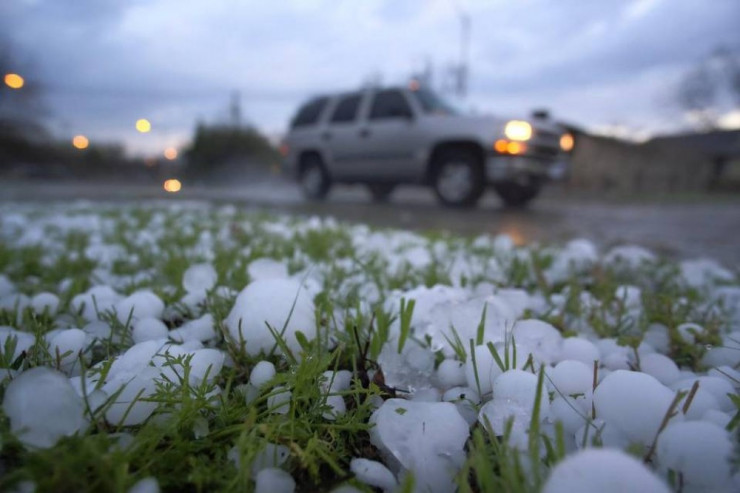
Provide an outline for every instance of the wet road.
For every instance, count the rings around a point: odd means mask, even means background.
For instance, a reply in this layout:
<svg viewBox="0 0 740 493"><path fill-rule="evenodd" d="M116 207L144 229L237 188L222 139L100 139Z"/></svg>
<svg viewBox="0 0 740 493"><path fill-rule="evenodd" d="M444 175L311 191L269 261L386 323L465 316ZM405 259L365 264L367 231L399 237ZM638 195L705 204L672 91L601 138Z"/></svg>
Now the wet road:
<svg viewBox="0 0 740 493"><path fill-rule="evenodd" d="M627 243L642 245L674 258L709 257L719 260L729 267L740 268L740 198L676 200L602 201L594 197L575 197L553 187L526 210L517 211L504 209L493 193L488 194L477 209L455 210L438 206L430 190L409 188L398 189L388 204L373 204L364 189L355 187L333 189L330 199L323 203L305 203L295 185L274 179L230 187L210 187L186 186L178 194L168 194L157 186L76 183L54 184L28 183L0 183L0 201L68 201L82 199L97 201L134 201L147 199L229 201L250 207L308 215L331 216L341 220L417 230L444 230L471 235L482 233L508 233L518 242L561 242L577 237L584 237L596 242L601 248Z"/></svg>

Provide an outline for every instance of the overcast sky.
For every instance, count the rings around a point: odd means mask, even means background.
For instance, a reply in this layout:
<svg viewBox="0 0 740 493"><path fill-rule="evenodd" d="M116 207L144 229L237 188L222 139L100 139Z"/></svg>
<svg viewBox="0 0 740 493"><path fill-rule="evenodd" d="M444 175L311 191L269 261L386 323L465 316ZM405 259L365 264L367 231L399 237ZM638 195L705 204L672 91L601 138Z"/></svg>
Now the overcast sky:
<svg viewBox="0 0 740 493"><path fill-rule="evenodd" d="M638 131L662 132L676 129L684 123L671 95L680 76L720 45L740 49L740 0L511 0L507 1L399 0L296 0L292 1L200 0L4 0L0 1L0 32L9 40L16 60L44 87L44 99L50 114L50 127L60 138L82 133L98 139L123 141L133 153L151 152L187 141L198 118L208 123L227 119L230 94L239 89L244 119L272 135L282 133L298 104L312 94L356 87L374 74L381 74L385 83L401 82L429 61L439 84L443 69L460 58L460 11L471 17L469 94L461 104L480 113L522 115L537 107L547 107L555 117L596 130L619 124ZM133 124L138 117L152 120L152 134L137 134Z"/></svg>

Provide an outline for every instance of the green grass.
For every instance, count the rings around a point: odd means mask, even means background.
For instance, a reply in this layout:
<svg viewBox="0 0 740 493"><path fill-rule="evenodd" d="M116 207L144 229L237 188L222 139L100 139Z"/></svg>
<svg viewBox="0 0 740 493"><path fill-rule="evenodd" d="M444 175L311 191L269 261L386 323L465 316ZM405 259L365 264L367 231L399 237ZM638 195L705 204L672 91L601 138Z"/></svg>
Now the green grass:
<svg viewBox="0 0 740 493"><path fill-rule="evenodd" d="M718 344L724 321L702 293L681 283L675 265L661 261L630 275L598 265L556 284L548 284L544 275L556 250L549 247L523 248L516 257L481 245L472 248L470 239L436 233L414 237L412 243L434 252L435 261L417 268L408 263L393 268L382 254L383 242L366 249L372 239L354 240L351 227L330 222L307 228L305 221L213 207L104 207L98 211L75 205L66 211L71 217L95 216L101 225L87 230L44 226L44 244L18 245L9 236L0 242L0 271L25 295L48 291L60 296L60 312L73 326L84 327L85 321L71 308L71 297L98 283L108 284L124 295L141 288L151 289L179 315L168 318L170 328L207 313L213 314L220 336L213 346L226 352L230 361L212 383L189 384L187 358L169 362L183 377L176 381L160 382L154 395L143 399L157 403L155 414L141 425L128 427L105 421L106 406L90 412L91 426L82 434L65 438L47 450L31 450L22 446L11 432L8 418L0 411L0 491L9 491L24 481L34 481L38 491L125 491L140 479L155 476L164 491L252 491L255 482L250 465L268 444L282 445L289 452L284 467L291 473L301 491L327 491L348 481L362 491L372 491L349 474L349 461L355 457L383 460L370 441L368 420L385 391L373 383L365 389L360 382L364 357L374 362L389 339L399 354L410 341L429 343L415 333L412 321L418 307L410 298L393 307L385 303L395 290L452 283L449 259L461 254L483 266L494 258L502 267L502 278L493 278L484 269L456 282L465 287L484 281L503 287L520 287L550 300L565 292L565 302L540 316L567 336L577 334L579 325L589 325L599 337L613 337L636 348L650 324L663 323L671 332L670 358L687 368L699 370L707 346ZM250 281L246 266L262 256L285 261L291 274L299 273L320 283L321 291L315 301L318 336L313 340L301 340L301 352L284 357L272 354L249 357L221 324L233 305L233 297L209 292L204 303L192 310L177 304L185 293L180 281L189 265L208 261L216 268L220 286L239 292ZM561 426L546 434L534 412L526 451L522 453L486 426L476 423L466 446L467 458L457 477L460 491L537 491L544 484L549 469L566 455ZM0 367L22 371L37 366L58 367L60 355L50 354L42 336L55 328L55 316L10 308L0 309L0 323L37 335L37 343L18 359L12 358L13 339L0 349ZM111 337L85 352L80 363L103 372L113 357L131 345L129 324L120 322L111 312L99 314L112 328ZM355 374L353 386L341 393L348 411L333 421L324 418L327 397L318 384L323 372L345 369ZM516 340L507 340L503 354L483 339L485 310L476 331L476 340L462 340L455 330L449 343L458 359L475 356L474 344L486 344L501 369L517 367ZM249 400L244 393L252 367L265 358L279 369L272 382ZM642 311L632 312L614 295L617 286L631 284L642 288ZM293 392L288 414L276 414L268 407L268 398L275 385ZM677 324L690 320L706 328L697 344L686 344L675 331ZM538 391L545 384L545 372L528 360L525 369L538 375ZM412 491L413 475L408 475L401 490ZM591 305L581 301L584 292L599 302ZM116 245L117 251L95 250L101 245ZM0 400L8 384L7 377L0 385ZM44 218L44 213L35 209L30 218ZM276 345L286 345L275 329Z"/></svg>

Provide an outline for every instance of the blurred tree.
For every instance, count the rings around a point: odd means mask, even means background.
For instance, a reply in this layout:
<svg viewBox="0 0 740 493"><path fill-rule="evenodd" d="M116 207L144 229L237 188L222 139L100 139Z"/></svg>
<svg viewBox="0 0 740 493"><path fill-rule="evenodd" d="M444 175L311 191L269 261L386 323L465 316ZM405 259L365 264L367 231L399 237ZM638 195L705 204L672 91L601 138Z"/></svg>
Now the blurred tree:
<svg viewBox="0 0 740 493"><path fill-rule="evenodd" d="M27 62L21 62L19 55L8 40L0 38L0 133L20 135L33 138L47 138L48 135L40 122L45 113L41 96L42 90L37 78L33 73L32 64ZM6 74L19 74L23 79L22 88L14 89L8 86L3 80Z"/></svg>
<svg viewBox="0 0 740 493"><path fill-rule="evenodd" d="M272 164L279 162L280 158L277 151L266 138L254 128L223 125L208 126L200 122L196 128L195 134L191 145L185 149L186 163L186 173L193 177L204 178L222 168L238 162L243 162L248 166L262 170L267 171Z"/></svg>
<svg viewBox="0 0 740 493"><path fill-rule="evenodd" d="M722 112L734 108L740 108L740 52L731 50L725 47L719 47L698 64L690 69L679 82L676 96L679 107L689 112L698 130L710 130L716 128Z"/></svg>

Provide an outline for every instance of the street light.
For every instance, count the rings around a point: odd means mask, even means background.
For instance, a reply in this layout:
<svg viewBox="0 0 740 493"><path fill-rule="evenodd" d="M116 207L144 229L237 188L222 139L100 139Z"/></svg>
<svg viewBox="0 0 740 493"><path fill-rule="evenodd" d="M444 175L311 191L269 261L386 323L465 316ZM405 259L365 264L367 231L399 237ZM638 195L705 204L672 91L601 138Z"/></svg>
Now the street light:
<svg viewBox="0 0 740 493"><path fill-rule="evenodd" d="M138 131L142 133L146 133L150 131L151 129L151 123L146 119L139 119L138 121L137 119L135 126Z"/></svg>
<svg viewBox="0 0 740 493"><path fill-rule="evenodd" d="M24 86L25 82L23 78L19 75L15 73L9 73L4 75L4 82L9 88L14 89L20 89Z"/></svg>
<svg viewBox="0 0 740 493"><path fill-rule="evenodd" d="M73 138L72 143L74 147L80 150L84 150L85 149L89 146L89 142L88 138L83 135L77 135Z"/></svg>

